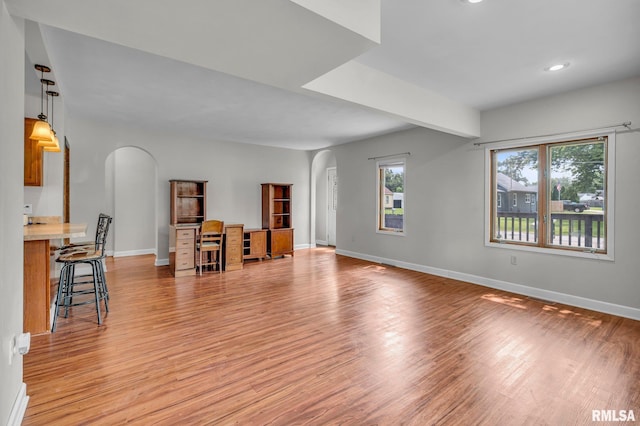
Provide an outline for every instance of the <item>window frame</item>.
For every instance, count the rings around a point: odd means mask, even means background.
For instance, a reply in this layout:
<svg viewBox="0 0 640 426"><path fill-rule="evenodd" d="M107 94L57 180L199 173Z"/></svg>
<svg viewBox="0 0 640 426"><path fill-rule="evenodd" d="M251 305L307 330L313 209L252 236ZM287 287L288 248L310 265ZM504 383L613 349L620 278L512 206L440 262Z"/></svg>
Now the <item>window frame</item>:
<svg viewBox="0 0 640 426"><path fill-rule="evenodd" d="M569 133L531 138L527 138L484 144L485 156L485 247L525 251L582 258L613 261L615 257L615 225L614 221L615 213L615 144L615 128L590 131ZM587 248L580 250L569 249L558 246L543 246L524 243L508 242L504 240L495 241L492 237L493 204L497 197L493 197L495 183L493 177L492 157L491 152L497 149L512 149L532 147L557 143L569 142L598 137L607 137L607 141L605 154L606 210L605 226L606 232L606 253L597 252L593 249ZM546 213L538 211L540 217ZM546 206L549 201L545 201ZM539 206L539 202L534 203Z"/></svg>
<svg viewBox="0 0 640 426"><path fill-rule="evenodd" d="M407 227L406 213L407 191L407 162L405 157L395 157L393 158L387 158L376 161L376 233L386 235L405 236ZM381 172L382 168L388 168L394 166L403 167L403 199L402 203L403 215L403 228L399 230L383 227L384 219L383 217L384 209L381 204L384 199L384 187L380 184L384 181L381 178L382 173Z"/></svg>

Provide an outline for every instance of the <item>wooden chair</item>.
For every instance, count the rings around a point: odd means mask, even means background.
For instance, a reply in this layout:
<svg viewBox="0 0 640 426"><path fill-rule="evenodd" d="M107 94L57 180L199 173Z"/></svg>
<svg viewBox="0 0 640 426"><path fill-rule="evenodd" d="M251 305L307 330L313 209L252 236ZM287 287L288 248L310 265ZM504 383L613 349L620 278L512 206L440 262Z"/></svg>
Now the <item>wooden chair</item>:
<svg viewBox="0 0 640 426"><path fill-rule="evenodd" d="M221 256L224 222L217 220L207 220L202 223L199 238L197 245L198 257L198 263L200 275L202 275L204 267L213 266L217 267L218 272L222 273L221 262ZM202 255L206 252L206 256Z"/></svg>

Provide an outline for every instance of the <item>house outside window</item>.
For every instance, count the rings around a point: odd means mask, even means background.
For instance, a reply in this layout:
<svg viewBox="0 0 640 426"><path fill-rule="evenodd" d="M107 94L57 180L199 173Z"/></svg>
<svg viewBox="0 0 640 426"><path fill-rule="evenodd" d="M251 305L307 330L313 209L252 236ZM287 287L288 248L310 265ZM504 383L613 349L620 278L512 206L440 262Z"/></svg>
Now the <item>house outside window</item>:
<svg viewBox="0 0 640 426"><path fill-rule="evenodd" d="M486 245L511 248L609 260L613 259L613 208L615 133L597 134L582 134L564 139L538 138L539 144L528 141L524 144L503 144L498 148L486 148L487 171L487 202ZM504 194L511 200L510 206L505 206L501 199Z"/></svg>
<svg viewBox="0 0 640 426"><path fill-rule="evenodd" d="M398 235L403 235L405 230L405 215L406 209L405 186L405 177L406 163L405 159L391 159L377 162L377 197L378 201L377 224L377 232L382 233L392 233Z"/></svg>

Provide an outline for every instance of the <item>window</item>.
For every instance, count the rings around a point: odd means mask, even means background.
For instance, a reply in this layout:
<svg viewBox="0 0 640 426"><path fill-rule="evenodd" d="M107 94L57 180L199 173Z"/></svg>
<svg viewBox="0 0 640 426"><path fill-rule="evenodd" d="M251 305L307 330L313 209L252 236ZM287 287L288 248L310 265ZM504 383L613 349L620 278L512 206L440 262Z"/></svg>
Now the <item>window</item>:
<svg viewBox="0 0 640 426"><path fill-rule="evenodd" d="M488 196L487 244L505 246L512 248L551 251L555 253L574 255L597 254L612 259L613 196L613 134L556 141L546 141L533 145L504 147L486 150L490 173L487 180ZM511 199L510 205L505 205L502 201L503 195Z"/></svg>
<svg viewBox="0 0 640 426"><path fill-rule="evenodd" d="M386 232L398 234L404 234L404 222L406 206L405 191L405 171L406 165L404 159L397 159L393 160L381 161L377 165L377 193L378 207L377 232Z"/></svg>

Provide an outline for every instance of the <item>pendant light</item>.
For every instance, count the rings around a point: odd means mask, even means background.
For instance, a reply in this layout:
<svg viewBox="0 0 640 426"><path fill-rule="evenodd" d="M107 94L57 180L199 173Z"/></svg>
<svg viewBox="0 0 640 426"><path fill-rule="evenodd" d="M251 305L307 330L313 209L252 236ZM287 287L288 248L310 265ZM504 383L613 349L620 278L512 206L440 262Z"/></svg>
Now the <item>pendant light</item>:
<svg viewBox="0 0 640 426"><path fill-rule="evenodd" d="M47 123L49 127L49 136L47 140L39 140L38 146L45 147L56 147L56 142L54 141L55 133L53 130L53 122L49 123L47 119ZM40 83L44 86L47 86L45 92L47 95L45 106L46 106L46 114L43 114L45 118L49 116L49 89L48 91L49 86L55 85L55 82L51 80L42 78Z"/></svg>
<svg viewBox="0 0 640 426"><path fill-rule="evenodd" d="M55 91L51 91L47 90L46 92L47 96L47 101L50 95L51 97L51 124L50 122L52 141L53 142L52 146L48 145L44 145L44 151L51 152L61 152L60 146L58 138L54 129L54 101L57 96L59 96L59 93ZM48 100L47 103L48 106Z"/></svg>
<svg viewBox="0 0 640 426"><path fill-rule="evenodd" d="M52 142L51 129L47 121L47 117L44 113L44 73L52 71L48 66L36 64L35 69L41 72L41 111L35 124L30 138L35 140L47 142Z"/></svg>

